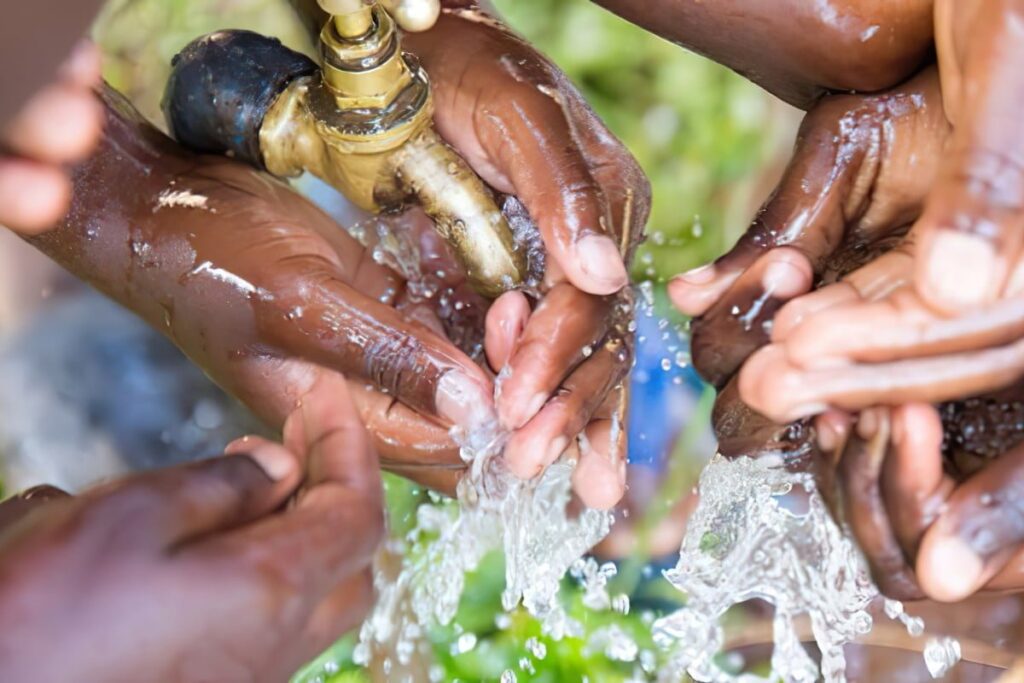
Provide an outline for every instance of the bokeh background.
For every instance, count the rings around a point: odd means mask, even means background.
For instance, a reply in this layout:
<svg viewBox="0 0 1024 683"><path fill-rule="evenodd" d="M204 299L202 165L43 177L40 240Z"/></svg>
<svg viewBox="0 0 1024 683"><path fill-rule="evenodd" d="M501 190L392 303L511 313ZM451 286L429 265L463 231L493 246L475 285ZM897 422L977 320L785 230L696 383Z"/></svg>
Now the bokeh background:
<svg viewBox="0 0 1024 683"><path fill-rule="evenodd" d="M679 604L680 596L658 577L672 560L697 472L714 448L706 430L712 395L677 357L685 352L685 322L669 311L662 286L669 277L713 258L736 240L782 171L799 117L798 113L725 69L628 24L584 0L494 0L500 14L566 71L605 121L636 156L652 181L655 198L648 240L634 264L635 279L653 283L655 316L639 320L642 343L633 379L634 417L631 423L631 491L615 537L601 549L603 560L615 560L618 571L611 593L630 595L632 607L628 615L584 611L579 593L567 585L571 611L591 633L615 624L633 635L642 649L654 650L648 635L650 620ZM33 454L68 450L67 462L83 463L74 434L84 434L116 469L120 452L143 452L173 447L186 454L232 436L229 428L243 418L194 371L183 371L175 351L106 304L92 299L86 305L53 295L74 287L54 274L14 279L16 269L0 268L0 365L11 370L0 387L0 406L18 405L19 417L0 422L0 448L10 489L36 478L66 477L66 465L39 463ZM159 104L172 56L195 37L220 28L245 28L277 36L297 50L306 44L285 0L110 0L93 32L105 53L105 77L154 122L162 126ZM434 678L449 681L496 680L507 668L516 671L519 681L652 681L639 662L619 662L577 640L547 641L545 658L531 657L524 644L531 637L540 637L540 626L523 614L514 614L508 624L496 625L503 579L502 559L494 556L471 578L455 625L432 632ZM298 683L370 680L371 675L350 666L352 639L348 637L295 677ZM397 478L387 480L392 533L401 538L427 493ZM153 443L106 444L104 416L118 416L127 424L153 424ZM39 348L40 334L59 339L67 327L93 330L78 336L96 362L83 362L81 349ZM54 380L45 400L24 402L22 387L43 383ZM0 263L32 258L0 239ZM57 429L43 427L44 415L52 422L56 403L69 423ZM94 368L95 391L82 378L83 367ZM463 651L459 635L474 634L475 646ZM132 400L107 405L104 397L113 393ZM78 405L107 406L81 416ZM70 478L70 487L90 476L86 471ZM138 413L124 415L124 404L137 406ZM64 445L37 435L61 435ZM120 466L152 466L145 460ZM177 425L169 437L165 422ZM33 273L47 272L42 262Z"/></svg>

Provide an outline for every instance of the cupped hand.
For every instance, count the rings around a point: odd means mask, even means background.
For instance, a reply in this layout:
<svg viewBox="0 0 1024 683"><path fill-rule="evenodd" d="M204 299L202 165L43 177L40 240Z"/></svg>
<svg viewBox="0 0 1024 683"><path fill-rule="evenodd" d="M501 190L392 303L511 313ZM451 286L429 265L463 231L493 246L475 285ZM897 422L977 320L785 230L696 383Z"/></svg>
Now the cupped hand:
<svg viewBox="0 0 1024 683"><path fill-rule="evenodd" d="M405 35L403 45L421 60L434 86L435 122L442 136L455 147L483 179L497 190L519 197L540 229L547 256L546 281L551 284L566 280L585 293L610 296L628 285L627 265L635 245L642 239L650 204L650 184L632 156L596 116L563 72L472 0L444 0L438 22L430 31Z"/></svg>
<svg viewBox="0 0 1024 683"><path fill-rule="evenodd" d="M836 439L826 460L835 463L843 516L871 564L876 581L888 596L902 599L927 598L950 602L964 599L979 591L1024 591L1024 522L1019 503L1024 477L1024 424L1020 421L1024 386L1019 384L1004 392L938 406L916 403L864 411L856 420L834 413L820 419L832 421Z"/></svg>
<svg viewBox="0 0 1024 683"><path fill-rule="evenodd" d="M780 182L739 242L715 262L674 279L668 289L674 304L687 315L698 316L693 323L693 355L695 366L710 381L721 387L754 350L795 325L806 312L830 296L844 302L852 296L848 283L797 300L815 303L779 310L784 303L809 291L814 285L835 279L868 253L896 241L918 215L940 162L948 133L935 69L929 69L891 91L872 96L838 95L824 99L806 116L797 138L795 153ZM857 284L873 292L894 286L893 282L864 279Z"/></svg>
<svg viewBox="0 0 1024 683"><path fill-rule="evenodd" d="M40 490L0 505L4 525L0 546L0 675L3 680L81 680L118 682L282 681L361 620L373 601L371 561L383 534L382 492L376 455L359 419L343 379L329 376L316 384L290 416L284 432L290 449L256 438L236 442L223 457L173 469L144 473L70 498Z"/></svg>
<svg viewBox="0 0 1024 683"><path fill-rule="evenodd" d="M71 182L64 166L84 158L98 141L103 118L101 108L91 90L100 82L100 59L98 49L89 42L83 42L77 47L60 72L58 80L34 95L9 122L0 121L0 185L0 224L22 234L35 234L51 228L68 209L71 196Z"/></svg>
<svg viewBox="0 0 1024 683"><path fill-rule="evenodd" d="M59 262L163 331L220 385L245 403L270 426L280 428L296 400L325 375L344 372L386 468L450 492L465 465L448 428L472 429L496 421L493 379L460 345L471 351L481 340L487 303L467 290L430 227L414 221L407 227L420 238L421 268L444 277L431 285L445 293L431 297L379 262L381 250L364 247L328 217L284 185L248 167L223 158L194 156L140 121L127 104L111 91L104 92L108 124L98 152L76 172L75 206L59 229L33 241ZM548 328L547 345L562 358L583 352L576 330L549 326L560 315L532 315L530 330ZM519 375L549 383L548 373L568 375L570 368L528 368ZM515 307L505 354L517 341L517 319L526 327L526 311ZM547 307L553 314L578 304L580 293ZM502 307L496 305L490 323L501 328ZM608 309L593 304L586 315L605 315ZM544 387L555 392L563 377Z"/></svg>
<svg viewBox="0 0 1024 683"><path fill-rule="evenodd" d="M890 288L829 301L830 293L815 294L820 306L805 307L802 324L778 338L780 345L751 363L748 401L781 420L832 406L848 409L910 401L932 402L999 388L1014 381L1021 369L1018 323L1021 303L1021 221L1024 217L1024 178L1018 162L1024 155L1012 118L1024 84L1016 65L1021 43L1017 38L1023 10L1012 3L942 2L936 5L936 34L943 99L953 130L936 179L902 256L874 269L891 284ZM802 388L795 395L778 395L782 383Z"/></svg>

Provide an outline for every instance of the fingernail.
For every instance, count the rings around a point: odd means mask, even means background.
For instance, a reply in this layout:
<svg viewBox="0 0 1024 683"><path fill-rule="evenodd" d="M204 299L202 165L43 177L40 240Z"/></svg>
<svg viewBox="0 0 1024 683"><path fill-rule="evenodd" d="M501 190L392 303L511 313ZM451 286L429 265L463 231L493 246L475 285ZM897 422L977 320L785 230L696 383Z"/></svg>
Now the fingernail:
<svg viewBox="0 0 1024 683"><path fill-rule="evenodd" d="M522 427L540 412L549 398L549 394L537 393L527 399L515 401L506 396L500 403L498 410L502 425L507 429L515 430Z"/></svg>
<svg viewBox="0 0 1024 683"><path fill-rule="evenodd" d="M861 413L858 419L857 428L857 432L862 439L869 440L875 436L879 427L879 420L878 416L874 410L868 410Z"/></svg>
<svg viewBox="0 0 1024 683"><path fill-rule="evenodd" d="M496 418L494 410L493 392L481 385L479 381L458 370L453 370L444 375L439 383L435 399L435 404L439 415L461 428L472 430L494 422Z"/></svg>
<svg viewBox="0 0 1024 683"><path fill-rule="evenodd" d="M294 457L282 447L275 444L267 444L249 450L244 453L252 458L272 481L280 481L290 476L296 471L297 465Z"/></svg>
<svg viewBox="0 0 1024 683"><path fill-rule="evenodd" d="M791 263L783 261L773 261L766 266L762 279L762 285L765 291L778 298L791 298L805 292L807 288L807 275Z"/></svg>
<svg viewBox="0 0 1024 683"><path fill-rule="evenodd" d="M691 270L679 275L676 279L680 280L688 284L695 285L703 285L709 283L715 278L716 272L714 264L707 264Z"/></svg>
<svg viewBox="0 0 1024 683"><path fill-rule="evenodd" d="M978 587L983 571L983 562L966 543L956 537L948 537L937 540L927 554L919 560L919 568L923 560L929 570L921 576L925 581L927 591L932 598L949 602L961 600L974 592Z"/></svg>
<svg viewBox="0 0 1024 683"><path fill-rule="evenodd" d="M820 420L817 426L817 439L819 447L826 453L831 453L838 448L839 442L839 435L831 425L826 420Z"/></svg>
<svg viewBox="0 0 1024 683"><path fill-rule="evenodd" d="M996 288L1000 280L997 255L992 243L988 240L973 234L949 230L939 230L933 238L930 251L927 255L928 283L930 297L960 307L987 302L997 294Z"/></svg>
<svg viewBox="0 0 1024 683"><path fill-rule="evenodd" d="M582 269L591 279L599 291L590 292L596 294L611 294L623 288L628 282L628 277L621 253L615 243L609 237L591 234L584 237L576 243L576 252Z"/></svg>

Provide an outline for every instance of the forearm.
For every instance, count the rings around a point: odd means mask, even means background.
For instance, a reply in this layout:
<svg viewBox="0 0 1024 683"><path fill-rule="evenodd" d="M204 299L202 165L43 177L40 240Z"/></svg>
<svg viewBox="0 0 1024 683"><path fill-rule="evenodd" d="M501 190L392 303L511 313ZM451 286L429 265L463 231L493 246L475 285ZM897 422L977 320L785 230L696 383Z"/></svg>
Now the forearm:
<svg viewBox="0 0 1024 683"><path fill-rule="evenodd" d="M897 84L912 74L930 56L932 41L932 0L909 0L900 3L889 0L839 0L829 3L793 0L593 0L597 4L654 33L731 68L789 103L805 108L827 90L877 91Z"/></svg>

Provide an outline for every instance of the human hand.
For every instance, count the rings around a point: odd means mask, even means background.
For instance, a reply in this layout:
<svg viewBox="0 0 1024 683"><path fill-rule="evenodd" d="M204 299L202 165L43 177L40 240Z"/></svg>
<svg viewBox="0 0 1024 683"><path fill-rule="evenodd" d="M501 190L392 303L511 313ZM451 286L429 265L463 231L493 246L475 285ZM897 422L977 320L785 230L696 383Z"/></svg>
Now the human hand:
<svg viewBox="0 0 1024 683"><path fill-rule="evenodd" d="M471 429L496 420L493 380L460 347L480 346L488 304L468 290L429 223L412 220L402 230L417 241L423 271L431 274L435 296L426 296L396 272L374 261L375 249L365 248L325 215L283 185L245 166L220 157L196 157L136 119L114 93L106 92L108 124L100 150L77 174L76 206L58 231L36 239L34 243L75 273L136 312L166 334L224 388L244 402L271 426L280 427L297 399L326 374L346 372L363 417L388 468L432 487L452 491L465 465L447 428ZM548 324L548 348L568 362L581 353L580 326L549 327L559 312L588 300L585 326L601 342L606 308L595 296L575 294L548 308L554 316L537 316L530 329ZM497 305L489 326L513 332L502 353L509 353L530 312L521 300L509 323ZM518 372L524 382L534 373L542 384L558 373L553 391L569 371L558 364Z"/></svg>
<svg viewBox="0 0 1024 683"><path fill-rule="evenodd" d="M284 435L289 448L254 438L236 442L223 457L172 469L145 473L92 490L77 497L33 496L0 505L0 516L7 517L0 546L0 678L7 680L79 680L119 682L282 681L361 620L373 601L371 561L383 534L382 492L375 452L360 423L343 379L328 378L318 383L288 419ZM16 507L16 519L1 513Z"/></svg>
<svg viewBox="0 0 1024 683"><path fill-rule="evenodd" d="M884 594L905 600L926 597L945 602L960 601L979 591L1021 591L1024 587L1024 527L1018 512L1021 482L1024 471L1024 430L1020 418L1024 386L1017 385L1008 391L940 406L917 403L865 411L855 420L834 412L818 420L830 420L837 440L826 461L835 463L843 517L857 539Z"/></svg>
<svg viewBox="0 0 1024 683"><path fill-rule="evenodd" d="M444 0L438 23L427 32L405 34L402 44L419 58L432 78L435 106L435 122L440 133L494 189L517 196L537 223L546 249L548 285L567 280L585 293L610 296L628 284L627 266L635 246L642 240L650 203L650 184L629 152L607 129L560 70L472 0Z"/></svg>
<svg viewBox="0 0 1024 683"><path fill-rule="evenodd" d="M935 185L928 195L923 215L913 228L904 258L884 265L891 292L881 289L869 296L844 298L833 305L824 305L782 340L781 348L766 352L750 365L750 401L759 408L786 417L831 405L853 411L878 403L945 400L1005 386L1020 372L1014 321L1020 304L1020 208L1024 177L1013 165L1021 153L1011 118L1021 82L1013 55L1020 46L1014 35L1021 10L1011 3L944 2L936 6L936 31L944 103L954 130ZM767 395L777 392L782 382L804 387L797 397L804 406L796 406L787 394L768 407Z"/></svg>
<svg viewBox="0 0 1024 683"><path fill-rule="evenodd" d="M870 293L890 284L865 275L801 298L780 312L782 304L809 291L817 283L834 281L871 255L897 240L918 215L939 163L948 134L935 69L929 69L893 91L870 96L838 95L825 98L806 117L799 132L794 156L779 184L738 243L714 263L673 279L668 292L678 309L694 317L692 351L695 367L710 381L721 388L753 351L797 325L804 314L830 297L843 301L852 297L851 286L860 286Z"/></svg>
<svg viewBox="0 0 1024 683"><path fill-rule="evenodd" d="M71 183L64 165L83 159L98 141L103 120L102 109L91 90L100 84L100 57L95 45L83 41L63 66L57 81L34 95L9 122L0 121L0 185L0 224L22 234L36 234L52 227L68 209L71 196Z"/></svg>

